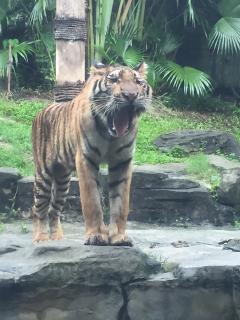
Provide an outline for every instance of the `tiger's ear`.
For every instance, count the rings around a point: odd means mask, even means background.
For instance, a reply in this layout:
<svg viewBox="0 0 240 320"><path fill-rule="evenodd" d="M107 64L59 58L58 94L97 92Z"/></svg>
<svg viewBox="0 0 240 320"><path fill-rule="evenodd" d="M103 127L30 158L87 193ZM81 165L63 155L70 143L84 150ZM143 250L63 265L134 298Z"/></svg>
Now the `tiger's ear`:
<svg viewBox="0 0 240 320"><path fill-rule="evenodd" d="M135 69L145 80L147 78L148 70L148 66L144 61L142 62L138 65L137 66Z"/></svg>
<svg viewBox="0 0 240 320"><path fill-rule="evenodd" d="M106 73L107 67L107 66L102 63L98 62L100 63L96 63L92 66L91 66L90 70L90 74L93 75L102 75Z"/></svg>

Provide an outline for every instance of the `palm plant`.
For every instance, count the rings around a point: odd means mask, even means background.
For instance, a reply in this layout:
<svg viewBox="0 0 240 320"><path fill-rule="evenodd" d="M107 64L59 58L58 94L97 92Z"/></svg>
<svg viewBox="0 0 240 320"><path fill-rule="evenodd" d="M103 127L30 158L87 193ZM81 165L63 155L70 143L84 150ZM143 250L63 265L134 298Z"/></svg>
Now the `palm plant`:
<svg viewBox="0 0 240 320"><path fill-rule="evenodd" d="M47 55L49 64L48 65L50 71L46 72L45 79L47 78L51 81L55 80L55 43L53 31L53 23L54 15L56 7L56 0L35 0L34 6L30 14L29 23L32 28L35 41L35 48L37 55L37 59L40 64L45 61L46 63L46 53ZM44 69L44 67L41 68Z"/></svg>
<svg viewBox="0 0 240 320"><path fill-rule="evenodd" d="M132 47L133 38L141 39L143 34L143 25L145 6L146 0L120 0L117 2L110 0L96 0L98 1L88 0L88 23L89 21L88 28L89 32L88 37L88 66L94 61L106 60L108 63L121 62L125 62L126 64L133 65L140 61L142 57L139 53L140 52Z"/></svg>
<svg viewBox="0 0 240 320"><path fill-rule="evenodd" d="M184 25L190 24L195 25L201 20L196 14L191 0L186 0L185 6L179 4L177 0L169 2L153 0L148 3L149 7L146 11L146 1L135 0L120 0L114 6L112 2L108 9L107 14L108 18L102 19L101 17L103 9L104 0L98 0L95 8L93 1L89 0L90 16L88 20L91 22L89 26L91 42L89 46L91 53L89 56L91 61L102 59L109 63L123 63L132 67L136 65L143 59L147 60L149 67L148 79L154 90L157 94L163 83L167 83L178 90L182 88L185 94L196 95L203 95L212 88L211 84L210 77L205 73L190 66L183 67L176 62L176 53L182 42L176 30L176 26L183 17ZM94 30L94 22L100 21L105 23L104 27L101 27L101 23L97 23ZM179 9L180 14L176 21L175 15ZM103 34L102 38L98 35L103 29ZM94 12L97 17L92 17ZM93 41L95 32L95 44ZM200 22L205 26L207 23ZM172 11L175 14L171 17ZM96 39L103 39L100 41Z"/></svg>
<svg viewBox="0 0 240 320"><path fill-rule="evenodd" d="M209 45L212 49L218 53L228 54L239 53L240 51L240 5L239 0L221 0L217 6L217 11L220 16L219 20L215 23L209 36Z"/></svg>
<svg viewBox="0 0 240 320"><path fill-rule="evenodd" d="M32 54L34 50L34 68L38 68L40 71L40 75L44 77L44 80L48 80L52 83L55 77L55 65L54 61L55 55L55 45L53 31L53 22L55 11L55 0L1 0L0 9L0 24L1 22L1 16L5 26L2 38L9 38L8 33L8 24L12 25L16 25L16 32L18 23L23 27L23 19L24 21L24 31L22 34L16 33L18 37L18 48L20 43L23 43L28 51L27 54L30 53L29 48L25 45L31 43ZM6 48L2 48L1 55L2 67L4 64L6 53ZM18 66L14 58L13 63L14 67ZM6 72L6 68L4 66L1 73ZM23 57L26 62L26 57Z"/></svg>
<svg viewBox="0 0 240 320"><path fill-rule="evenodd" d="M19 59L19 57L22 57L26 62L28 58L28 54L33 52L32 42L19 42L18 39L7 39L3 41L3 49L0 50L0 77L4 78L7 74L8 80L8 93L10 93L11 87L11 73L12 69L14 71L15 67L18 63Z"/></svg>

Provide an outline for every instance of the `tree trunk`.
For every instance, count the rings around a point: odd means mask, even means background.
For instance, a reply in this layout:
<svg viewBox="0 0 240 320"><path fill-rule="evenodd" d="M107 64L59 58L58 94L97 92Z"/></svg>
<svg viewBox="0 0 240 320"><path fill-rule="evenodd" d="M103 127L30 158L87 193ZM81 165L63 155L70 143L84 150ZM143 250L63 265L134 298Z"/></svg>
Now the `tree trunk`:
<svg viewBox="0 0 240 320"><path fill-rule="evenodd" d="M67 101L72 99L80 92L85 80L85 50L86 32L85 9L85 0L57 0L56 3L55 36L56 42L56 76L55 99L57 101Z"/></svg>

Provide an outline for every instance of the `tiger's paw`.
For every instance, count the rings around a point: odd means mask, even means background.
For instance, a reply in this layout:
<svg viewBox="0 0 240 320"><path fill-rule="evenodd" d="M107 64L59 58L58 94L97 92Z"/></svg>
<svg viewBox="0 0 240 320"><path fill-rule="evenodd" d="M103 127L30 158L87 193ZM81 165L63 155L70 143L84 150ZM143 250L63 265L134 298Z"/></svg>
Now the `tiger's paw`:
<svg viewBox="0 0 240 320"><path fill-rule="evenodd" d="M47 225L47 220L45 219L40 220L40 219L35 218L33 221L33 242L48 241L49 239L49 235Z"/></svg>
<svg viewBox="0 0 240 320"><path fill-rule="evenodd" d="M63 239L63 233L62 229L58 230L56 232L52 232L50 238L52 240L59 240Z"/></svg>
<svg viewBox="0 0 240 320"><path fill-rule="evenodd" d="M116 234L118 235L114 235L109 238L110 245L113 246L127 246L132 247L133 245L133 243L131 239L127 236L123 234Z"/></svg>
<svg viewBox="0 0 240 320"><path fill-rule="evenodd" d="M50 226L50 239L53 240L59 240L63 239L63 230L61 225L60 220L57 220L55 224L51 223Z"/></svg>
<svg viewBox="0 0 240 320"><path fill-rule="evenodd" d="M49 234L46 232L42 232L40 233L41 232L34 234L33 237L33 242L48 241L49 239Z"/></svg>
<svg viewBox="0 0 240 320"><path fill-rule="evenodd" d="M87 245L106 246L109 244L108 240L108 236L105 234L93 234L89 236L88 236L84 244Z"/></svg>

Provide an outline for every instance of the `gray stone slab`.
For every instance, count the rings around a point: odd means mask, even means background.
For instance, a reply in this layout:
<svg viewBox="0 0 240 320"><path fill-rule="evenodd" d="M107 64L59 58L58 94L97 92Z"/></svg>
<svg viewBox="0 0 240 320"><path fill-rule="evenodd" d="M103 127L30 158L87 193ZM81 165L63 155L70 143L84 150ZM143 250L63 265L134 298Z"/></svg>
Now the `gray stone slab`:
<svg viewBox="0 0 240 320"><path fill-rule="evenodd" d="M5 320L24 319L34 320L38 319L45 320L57 319L68 320L90 319L131 320L138 319L161 320L174 320L178 319L191 320L239 320L240 300L240 254L231 250L223 250L225 243L230 239L240 239L240 231L232 228L225 229L208 226L184 229L161 227L155 225L136 223L128 223L128 233L133 240L135 248L103 247L94 247L84 246L84 226L80 223L73 224L64 224L65 240L57 241L51 241L33 245L31 241L31 233L26 234L20 233L19 224L7 224L4 231L0 236L1 251L0 260L0 318ZM26 226L31 230L31 225Z"/></svg>

